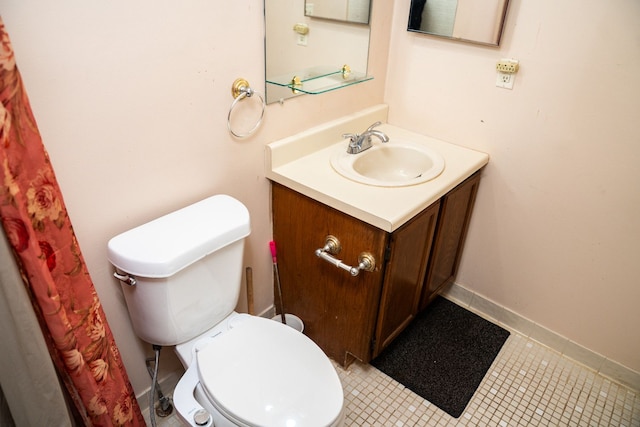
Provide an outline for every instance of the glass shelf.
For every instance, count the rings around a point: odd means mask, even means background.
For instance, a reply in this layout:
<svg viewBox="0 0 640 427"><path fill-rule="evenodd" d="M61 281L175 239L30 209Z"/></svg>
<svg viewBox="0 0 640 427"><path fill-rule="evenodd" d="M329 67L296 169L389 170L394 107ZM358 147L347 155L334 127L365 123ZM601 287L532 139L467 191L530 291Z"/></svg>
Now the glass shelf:
<svg viewBox="0 0 640 427"><path fill-rule="evenodd" d="M350 71L345 77L342 68L338 69L334 67L315 67L288 74L274 77L266 78L267 83L289 88L295 93L319 94L373 79L373 76L369 76L364 73Z"/></svg>

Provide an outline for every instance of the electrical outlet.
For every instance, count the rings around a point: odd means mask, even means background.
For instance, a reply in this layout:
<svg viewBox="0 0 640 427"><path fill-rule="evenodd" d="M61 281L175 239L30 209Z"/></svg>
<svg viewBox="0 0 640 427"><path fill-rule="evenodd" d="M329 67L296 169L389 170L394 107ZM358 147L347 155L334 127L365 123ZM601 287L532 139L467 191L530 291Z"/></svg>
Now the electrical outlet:
<svg viewBox="0 0 640 427"><path fill-rule="evenodd" d="M302 23L298 23L293 26L293 30L297 33L303 35L305 35L309 33L309 26L306 24Z"/></svg>
<svg viewBox="0 0 640 427"><path fill-rule="evenodd" d="M519 69L519 61L512 59L501 59L496 65L497 76L496 79L496 86L499 87L509 89L513 89L514 79L515 81L515 75Z"/></svg>
<svg viewBox="0 0 640 427"><path fill-rule="evenodd" d="M519 61L511 59L501 59L496 65L496 69L498 72L507 73L515 73L518 71L519 67Z"/></svg>
<svg viewBox="0 0 640 427"><path fill-rule="evenodd" d="M309 28L307 24L303 23L298 23L293 26L293 29L296 34L297 32L297 45L303 46L307 46L308 44L308 40Z"/></svg>
<svg viewBox="0 0 640 427"><path fill-rule="evenodd" d="M507 73L499 72L497 74L496 82L496 86L499 87L509 89L513 89L513 86L515 78L515 74L511 73Z"/></svg>

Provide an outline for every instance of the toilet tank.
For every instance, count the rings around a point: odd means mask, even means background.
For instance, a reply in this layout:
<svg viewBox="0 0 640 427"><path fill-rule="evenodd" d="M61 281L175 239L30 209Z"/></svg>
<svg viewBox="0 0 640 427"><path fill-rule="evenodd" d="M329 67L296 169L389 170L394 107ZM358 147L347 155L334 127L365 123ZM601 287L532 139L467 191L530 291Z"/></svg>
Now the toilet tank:
<svg viewBox="0 0 640 427"><path fill-rule="evenodd" d="M124 296L135 333L142 339L150 343L164 346L177 344L190 340L218 323L234 310L238 300L241 286L244 238L250 234L250 222L248 210L241 202L227 195L215 195L118 235L108 242L108 258L119 275L129 276L130 280L121 280Z"/></svg>

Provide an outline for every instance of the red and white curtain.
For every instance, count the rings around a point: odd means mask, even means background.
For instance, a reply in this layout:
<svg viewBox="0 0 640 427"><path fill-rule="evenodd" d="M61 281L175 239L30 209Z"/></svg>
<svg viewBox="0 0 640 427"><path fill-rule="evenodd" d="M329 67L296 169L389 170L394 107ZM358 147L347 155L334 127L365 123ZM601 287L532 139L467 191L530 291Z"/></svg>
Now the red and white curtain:
<svg viewBox="0 0 640 427"><path fill-rule="evenodd" d="M0 219L48 346L51 358L72 402L86 425L115 426L144 426L145 424L101 305L74 233L56 177L40 135L16 63L9 37L0 17Z"/></svg>

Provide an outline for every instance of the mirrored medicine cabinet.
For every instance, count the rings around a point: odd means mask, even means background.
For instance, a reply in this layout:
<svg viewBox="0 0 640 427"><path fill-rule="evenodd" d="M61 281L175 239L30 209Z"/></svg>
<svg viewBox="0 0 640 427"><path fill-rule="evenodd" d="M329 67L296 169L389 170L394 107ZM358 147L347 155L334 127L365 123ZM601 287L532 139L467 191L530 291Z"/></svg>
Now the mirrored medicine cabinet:
<svg viewBox="0 0 640 427"><path fill-rule="evenodd" d="M367 74L367 69L370 31L369 20L372 0L265 0L265 68L266 76L265 95L267 103L279 102L292 97L304 94L318 94L372 79Z"/></svg>
<svg viewBox="0 0 640 427"><path fill-rule="evenodd" d="M408 31L418 32L456 40L492 46L499 46L503 29L509 0L411 0L408 27Z"/></svg>

